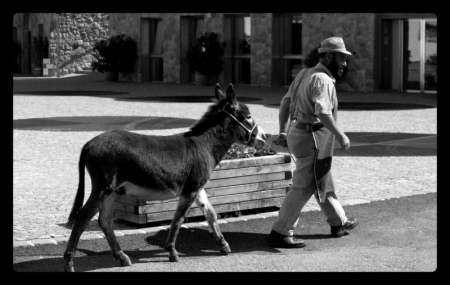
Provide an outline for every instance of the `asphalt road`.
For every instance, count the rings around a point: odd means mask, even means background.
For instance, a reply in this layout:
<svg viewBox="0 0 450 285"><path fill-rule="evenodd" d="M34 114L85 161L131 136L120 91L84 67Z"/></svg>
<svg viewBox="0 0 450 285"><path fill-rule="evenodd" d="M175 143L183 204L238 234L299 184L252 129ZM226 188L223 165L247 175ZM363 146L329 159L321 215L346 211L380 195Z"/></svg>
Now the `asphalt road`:
<svg viewBox="0 0 450 285"><path fill-rule="evenodd" d="M233 252L226 256L221 255L213 240L212 232L206 227L181 229L177 242L177 249L180 254L180 262L172 263L168 261L168 254L163 248L168 231L147 234L118 237L119 242L125 252L131 259L133 265L129 267L121 267L118 261L113 260L109 247L105 239L95 240L80 240L74 262L76 271L81 272L272 272L434 272L438 269L437 256L437 193L430 193L349 206L343 206L348 216L358 218L361 224L348 235L340 238L332 238L323 214L319 210L302 213L295 235L307 241L307 247L298 249L273 249L265 243L275 218L271 217L263 219L235 222L219 225ZM62 256L65 249L66 243L55 245L47 245L13 248L12 271L17 272L61 272L63 268ZM19 277L24 275L14 274Z"/></svg>

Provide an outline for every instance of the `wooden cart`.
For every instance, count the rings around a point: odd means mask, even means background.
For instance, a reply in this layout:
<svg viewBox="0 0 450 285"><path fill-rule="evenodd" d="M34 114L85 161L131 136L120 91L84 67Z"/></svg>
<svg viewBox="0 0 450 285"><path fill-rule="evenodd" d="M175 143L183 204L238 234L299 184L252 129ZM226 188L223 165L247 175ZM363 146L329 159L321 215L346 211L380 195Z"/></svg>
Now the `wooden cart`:
<svg viewBox="0 0 450 285"><path fill-rule="evenodd" d="M224 160L215 168L210 179L205 188L210 201L217 213L224 213L252 209L276 206L280 206L285 196L287 188L291 182L292 175L291 168L291 156L284 154L276 154L276 155L246 158L242 159ZM138 224L143 224L153 222L171 220L173 216L178 202L178 198L164 201L153 201L149 202L126 194L124 195L116 195L114 217L118 219ZM203 216L202 212L194 202L186 217Z"/></svg>

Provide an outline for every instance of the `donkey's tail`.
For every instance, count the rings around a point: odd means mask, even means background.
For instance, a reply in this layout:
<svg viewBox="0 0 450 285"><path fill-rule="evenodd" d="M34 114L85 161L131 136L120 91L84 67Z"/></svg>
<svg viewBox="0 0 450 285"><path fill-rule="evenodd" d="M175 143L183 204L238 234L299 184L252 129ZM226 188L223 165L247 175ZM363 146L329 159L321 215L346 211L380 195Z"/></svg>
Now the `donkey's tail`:
<svg viewBox="0 0 450 285"><path fill-rule="evenodd" d="M80 212L81 211L84 199L85 189L85 170L86 158L88 150L88 147L85 145L82 150L80 156L78 168L79 168L79 181L78 188L74 202L66 225L67 225L68 228L71 228L75 220Z"/></svg>

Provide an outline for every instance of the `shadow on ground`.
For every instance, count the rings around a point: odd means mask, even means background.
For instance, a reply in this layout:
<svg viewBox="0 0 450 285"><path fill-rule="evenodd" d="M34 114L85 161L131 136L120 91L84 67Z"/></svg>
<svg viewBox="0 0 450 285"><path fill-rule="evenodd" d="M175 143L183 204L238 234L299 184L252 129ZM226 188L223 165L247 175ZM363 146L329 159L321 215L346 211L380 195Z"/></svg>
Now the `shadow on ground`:
<svg viewBox="0 0 450 285"><path fill-rule="evenodd" d="M220 228L232 251L227 257L238 269L240 256L247 254L256 255L262 264L269 255L272 261L278 256L311 254L306 255L311 262L323 252L345 252L349 254L355 252L355 258L365 258L356 256L359 251L373 251L369 261L375 265L398 266L399 261L413 268L419 264L437 265L437 197L435 193L412 196L344 207L348 217L356 217L361 224L347 236L340 238L331 238L329 228L321 211L302 212L300 217L300 221L294 233L296 237L303 239L307 242L307 247L298 249L282 249L272 248L267 245L267 237L275 220L275 217L221 224ZM167 230L151 234L124 236L117 238L124 252L129 255L133 264L143 264L148 267L146 271L152 271L152 264L158 263L164 266L173 266L168 260L168 253L163 249L168 232ZM14 248L13 269L20 272L55 272L62 271L64 263L62 257L67 243L61 243L57 245L45 245L21 248ZM208 227L181 229L177 241L177 249L180 254L180 261L177 266L192 263L203 264L209 258L216 258L221 255ZM74 263L77 272L120 267L120 262L113 260L108 243L104 238L99 240L80 240ZM386 250L390 248L385 255L374 254L380 249ZM351 270L342 263L338 268Z"/></svg>
<svg viewBox="0 0 450 285"><path fill-rule="evenodd" d="M342 151L338 142L335 142L334 156L373 156L377 157L388 156L437 156L437 135L433 134L398 133L370 132L349 132L345 134L349 137L351 144L350 150Z"/></svg>
<svg viewBox="0 0 450 285"><path fill-rule="evenodd" d="M125 116L75 116L72 117L31 118L13 120L13 129L23 130L42 131L70 132L79 131L109 131L117 129L130 131L137 130L155 130L164 129L187 128L193 125L198 120L185 118L163 117Z"/></svg>
<svg viewBox="0 0 450 285"><path fill-rule="evenodd" d="M437 156L437 135L435 134L398 133L376 132L346 132L346 134L349 138L351 143L350 149L346 151L341 150L340 144L335 140L334 156L384 157L389 156ZM278 135L271 135L269 139L266 142L270 144L273 149L279 152L288 152L288 148L283 148L274 144L273 141Z"/></svg>

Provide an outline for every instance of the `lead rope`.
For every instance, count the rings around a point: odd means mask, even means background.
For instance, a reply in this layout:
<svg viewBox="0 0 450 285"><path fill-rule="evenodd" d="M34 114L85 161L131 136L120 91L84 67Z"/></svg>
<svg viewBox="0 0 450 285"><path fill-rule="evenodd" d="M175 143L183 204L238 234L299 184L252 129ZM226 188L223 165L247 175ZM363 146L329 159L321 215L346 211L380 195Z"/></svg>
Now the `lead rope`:
<svg viewBox="0 0 450 285"><path fill-rule="evenodd" d="M254 130L257 126L257 123L255 123L255 124L251 130L249 129L245 126L239 121L231 114L224 110L223 111L227 114L243 127L243 128L249 132L249 138L247 142L247 146L248 145L251 139L251 136Z"/></svg>

